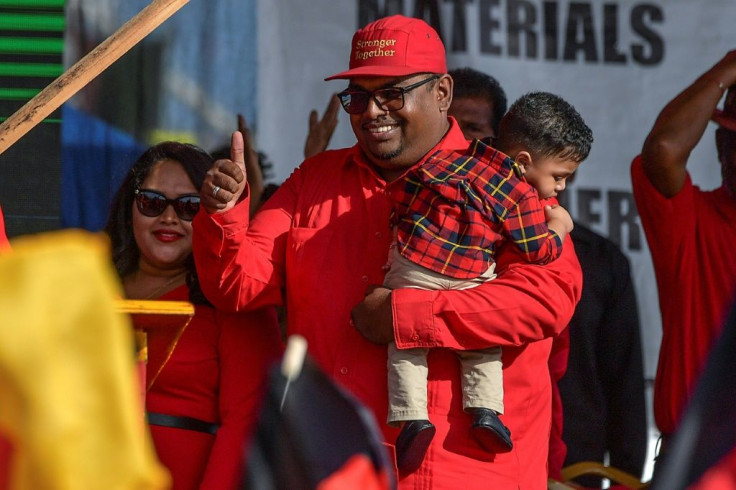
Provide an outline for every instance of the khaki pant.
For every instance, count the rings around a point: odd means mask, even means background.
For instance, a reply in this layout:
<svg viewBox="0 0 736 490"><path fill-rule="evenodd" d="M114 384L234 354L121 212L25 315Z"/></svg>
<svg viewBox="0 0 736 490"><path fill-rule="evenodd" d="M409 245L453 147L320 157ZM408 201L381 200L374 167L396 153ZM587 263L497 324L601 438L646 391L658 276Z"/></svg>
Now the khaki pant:
<svg viewBox="0 0 736 490"><path fill-rule="evenodd" d="M389 403L388 424L395 425L402 420L428 420L427 403L427 381L428 373L427 360L428 348L398 349L393 342L388 347L388 379ZM464 409L480 407L489 408L499 413L503 413L503 388L501 350L499 346L486 349L469 351L455 351L461 363L463 402ZM384 285L390 289L415 288L432 290L447 289L459 290L471 288L495 278L494 266L476 279L455 279L424 268L409 261L399 254L394 245L390 253L391 267L384 280Z"/></svg>

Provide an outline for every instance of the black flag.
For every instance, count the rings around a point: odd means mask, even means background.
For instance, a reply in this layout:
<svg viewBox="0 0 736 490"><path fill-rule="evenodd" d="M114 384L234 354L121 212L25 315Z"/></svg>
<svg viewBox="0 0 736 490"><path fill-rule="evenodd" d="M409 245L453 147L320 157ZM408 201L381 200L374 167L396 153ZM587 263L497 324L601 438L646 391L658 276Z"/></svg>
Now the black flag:
<svg viewBox="0 0 736 490"><path fill-rule="evenodd" d="M272 370L268 391L256 432L248 454L245 488L261 490L282 490L356 488L376 490L395 489L395 472L382 442L382 438L371 413L351 395L333 383L307 356L300 374L293 380L288 379L277 366Z"/></svg>

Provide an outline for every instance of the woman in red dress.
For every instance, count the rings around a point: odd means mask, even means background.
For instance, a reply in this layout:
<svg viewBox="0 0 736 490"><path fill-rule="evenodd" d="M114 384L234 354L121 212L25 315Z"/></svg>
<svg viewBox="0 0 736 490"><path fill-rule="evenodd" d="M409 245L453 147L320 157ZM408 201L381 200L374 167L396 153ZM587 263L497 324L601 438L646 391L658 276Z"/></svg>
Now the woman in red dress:
<svg viewBox="0 0 736 490"><path fill-rule="evenodd" d="M269 366L282 351L275 311L261 310L251 313L228 313L214 309L203 295L199 287L192 256L192 219L199 208L198 190L213 161L208 154L195 146L167 141L148 149L131 168L115 197L106 229L112 243L114 264L121 278L127 299L187 300L195 305L195 314L178 339L176 329L162 327L148 332L148 356L146 408L149 424L158 456L171 472L174 490L203 488L222 489L237 488L241 480L245 442L254 428Z"/></svg>

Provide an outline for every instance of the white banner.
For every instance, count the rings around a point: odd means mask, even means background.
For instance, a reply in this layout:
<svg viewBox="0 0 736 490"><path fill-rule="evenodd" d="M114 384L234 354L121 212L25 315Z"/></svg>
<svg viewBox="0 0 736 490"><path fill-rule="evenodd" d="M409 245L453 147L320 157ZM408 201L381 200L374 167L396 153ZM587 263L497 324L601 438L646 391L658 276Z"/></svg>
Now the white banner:
<svg viewBox="0 0 736 490"><path fill-rule="evenodd" d="M358 27L386 14L397 13L421 17L434 25L446 43L449 69L469 66L495 76L506 92L510 102L528 91L541 90L557 93L575 106L593 130L596 139L590 157L582 164L570 193L570 210L574 217L617 242L630 258L640 306L646 376L651 379L655 373L661 330L656 288L651 260L632 198L629 168L660 110L666 103L735 46L736 3L731 0L659 0L648 2L625 0L608 1L524 0L312 0L308 2L263 0L259 2L259 116L256 130L258 147L268 155L276 168L275 180L281 182L301 160L310 109L323 110L331 93L345 89L345 81L324 82L322 78L347 68L352 34ZM720 179L713 134L715 126L711 124L692 156L690 168L695 183L708 190L719 185ZM330 147L335 148L355 144L346 113L341 113L339 125Z"/></svg>

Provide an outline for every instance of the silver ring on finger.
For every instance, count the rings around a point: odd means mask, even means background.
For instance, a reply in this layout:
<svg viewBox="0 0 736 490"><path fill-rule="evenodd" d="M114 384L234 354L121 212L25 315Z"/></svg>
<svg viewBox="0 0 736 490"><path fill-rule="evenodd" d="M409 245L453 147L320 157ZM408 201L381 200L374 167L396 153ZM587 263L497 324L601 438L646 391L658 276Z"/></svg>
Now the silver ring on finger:
<svg viewBox="0 0 736 490"><path fill-rule="evenodd" d="M220 186L214 186L213 190L212 191L212 195L215 197L217 197L218 192L222 189L221 188Z"/></svg>

